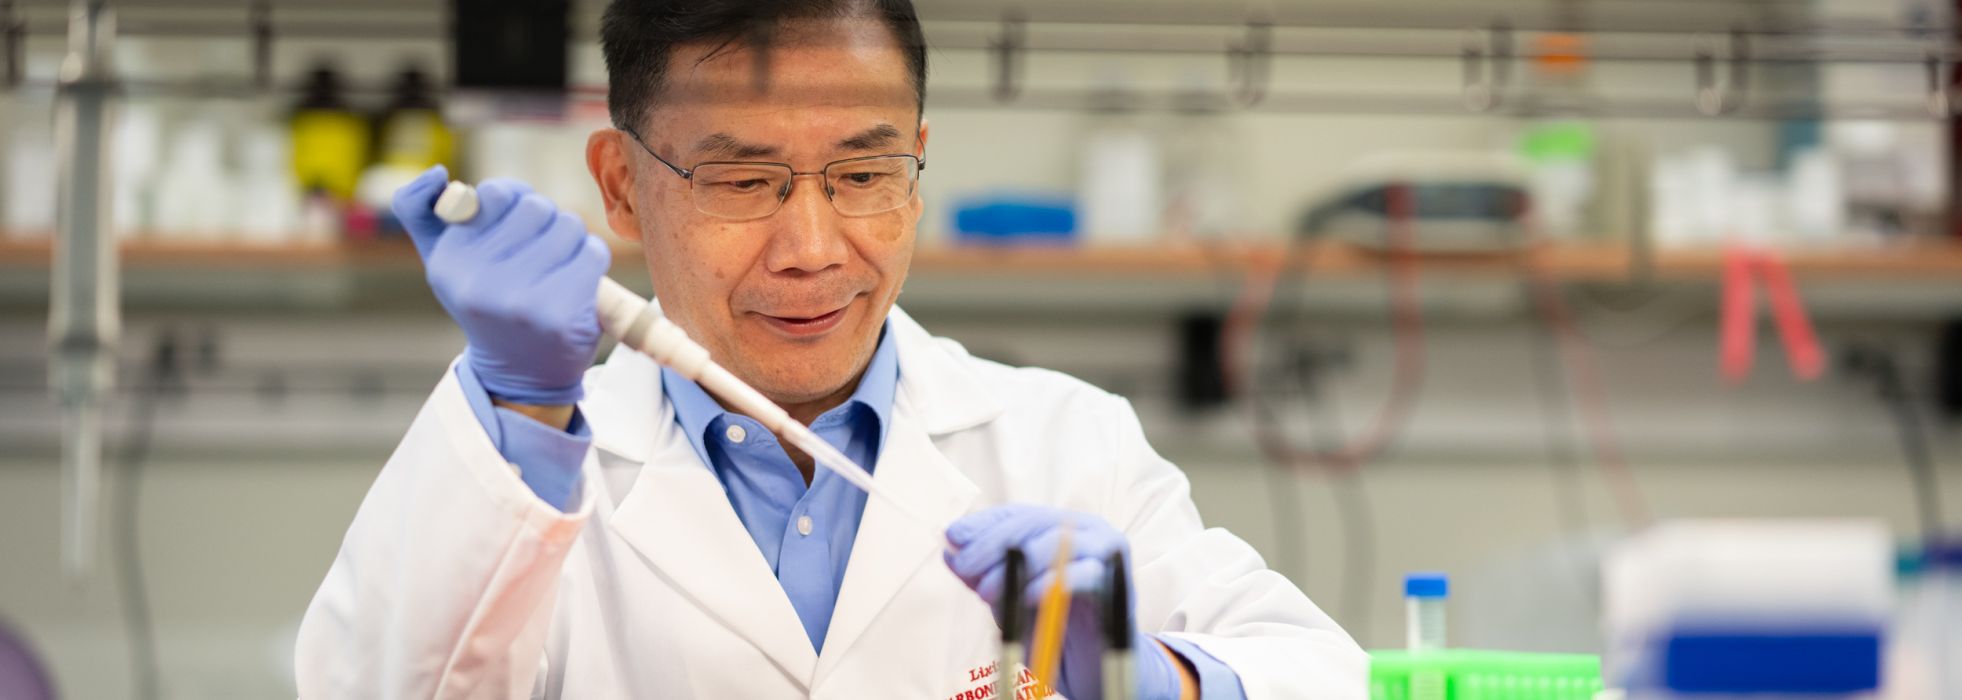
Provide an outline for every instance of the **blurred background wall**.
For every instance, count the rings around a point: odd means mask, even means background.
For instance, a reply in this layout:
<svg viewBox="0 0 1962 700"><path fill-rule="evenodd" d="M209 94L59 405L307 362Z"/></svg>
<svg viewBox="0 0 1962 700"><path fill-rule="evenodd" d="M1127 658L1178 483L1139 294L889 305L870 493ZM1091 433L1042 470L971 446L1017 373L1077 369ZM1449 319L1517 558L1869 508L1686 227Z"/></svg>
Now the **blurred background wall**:
<svg viewBox="0 0 1962 700"><path fill-rule="evenodd" d="M921 252L901 306L984 357L1063 370L1132 399L1157 449L1186 469L1203 515L1247 539L1371 648L1401 643L1401 574L1434 568L1454 574L1453 643L1525 650L1598 651L1598 544L1652 516L1845 516L1882 519L1905 539L1922 533L1900 420L1870 374L1848 370L1855 350L1895 362L1947 504L1962 504L1961 439L1941 407L1942 334L1962 311L1962 248L1948 223L1951 116L1928 82L1948 83L1954 15L1944 3L1903 0L1320 2L1262 3L920 0L931 53ZM132 688L131 618L150 621L164 697L290 697L291 636L364 490L462 340L424 287L413 253L372 214L389 190L387 168L344 193L308 191L296 118L334 68L338 110L365 115L438 107L455 148L442 156L466 177L519 176L600 223L582 159L585 134L605 124L594 0L572 4L569 96L545 109L452 93L447 2L165 0L123 1L117 67L127 86L114 159L125 313L104 532L94 574L71 581L58 568L58 425L47 387L48 236L53 227L52 90L64 44L65 3L39 0L2 4L24 26L20 82L0 95L0 615L42 651L67 697L122 697ZM1720 253L1737 238L1786 252L1828 358L1821 378L1799 380L1767 323L1748 379L1725 382L1718 355ZM1381 453L1360 464L1275 465L1257 445L1249 396L1264 396L1280 436L1303 450L1361 440L1400 391L1412 400ZM1387 206L1333 207L1343 225L1321 230L1309 214L1405 176L1423 182L1411 250L1384 256ZM1236 317L1273 263L1303 250L1313 263L1285 270L1265 314ZM1250 327L1240 354L1242 391L1222 391L1220 333ZM1492 192L1531 196L1536 217L1526 224L1480 217ZM1540 273L1524 275L1514 253L1529 234L1552 249ZM614 274L647 289L637 252L622 245ZM412 65L430 88L397 89ZM1421 318L1421 334L1397 322L1399 309ZM1548 316L1541 293L1557 296L1565 315ZM252 28L271 29L261 61ZM1000 81L1001 44L1015 68Z"/></svg>

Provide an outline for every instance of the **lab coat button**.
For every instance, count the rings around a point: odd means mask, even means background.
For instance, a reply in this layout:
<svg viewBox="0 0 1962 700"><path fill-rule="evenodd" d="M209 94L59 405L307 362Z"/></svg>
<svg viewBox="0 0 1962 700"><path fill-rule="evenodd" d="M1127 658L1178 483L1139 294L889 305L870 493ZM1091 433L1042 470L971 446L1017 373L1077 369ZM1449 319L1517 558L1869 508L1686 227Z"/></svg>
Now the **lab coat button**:
<svg viewBox="0 0 1962 700"><path fill-rule="evenodd" d="M726 428L725 435L730 442L741 444L746 438L746 431L739 425L731 425Z"/></svg>
<svg viewBox="0 0 1962 700"><path fill-rule="evenodd" d="M799 517L797 521L797 530L801 536L806 536L810 535L813 529L813 522L811 516L805 515Z"/></svg>

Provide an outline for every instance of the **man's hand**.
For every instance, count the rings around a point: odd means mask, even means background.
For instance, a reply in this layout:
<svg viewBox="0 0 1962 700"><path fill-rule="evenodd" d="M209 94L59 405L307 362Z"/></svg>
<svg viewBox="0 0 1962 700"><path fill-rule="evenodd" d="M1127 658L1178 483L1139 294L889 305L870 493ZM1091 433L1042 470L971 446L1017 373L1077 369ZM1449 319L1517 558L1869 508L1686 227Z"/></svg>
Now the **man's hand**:
<svg viewBox="0 0 1962 700"><path fill-rule="evenodd" d="M603 241L588 233L583 223L519 181L492 179L479 185L480 211L474 220L448 226L432 212L433 203L448 181L447 171L439 164L396 192L392 205L425 264L426 276L439 302L462 329L468 341L465 358L487 392L501 404L537 418L571 418L570 406L583 397L582 379L593 358L601 334L595 302L599 281L610 266L610 251Z"/></svg>
<svg viewBox="0 0 1962 700"><path fill-rule="evenodd" d="M1111 576L1106 563L1114 552L1125 552L1128 563L1128 544L1123 534L1097 516L1032 505L1012 504L979 511L954 522L947 531L947 540L960 550L945 556L950 570L993 607L1004 594L1020 594L1031 611L1059 575L1072 594L1070 613L1056 690L1068 697L1101 697L1102 616L1097 596ZM1137 686L1140 698L1159 699L1198 698L1196 682L1182 661L1150 637L1141 633L1132 641L1137 660ZM1006 591L1004 560L1009 547L1021 548L1026 557L1029 580L1019 592ZM1071 558L1062 570L1052 568L1063 528L1070 528ZM1121 573L1129 580L1129 570Z"/></svg>

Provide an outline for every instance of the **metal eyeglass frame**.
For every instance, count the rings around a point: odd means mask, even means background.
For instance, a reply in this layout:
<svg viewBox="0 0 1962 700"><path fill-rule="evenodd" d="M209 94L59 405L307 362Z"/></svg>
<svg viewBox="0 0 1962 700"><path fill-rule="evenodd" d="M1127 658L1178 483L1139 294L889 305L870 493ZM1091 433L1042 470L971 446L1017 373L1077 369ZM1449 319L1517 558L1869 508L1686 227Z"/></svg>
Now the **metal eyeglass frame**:
<svg viewBox="0 0 1962 700"><path fill-rule="evenodd" d="M693 200L694 172L701 167L711 165L740 165L780 167L790 172L790 177L778 193L775 206L769 212L746 218L730 217L702 210L700 203L696 201L697 210L709 215L732 220L749 220L765 218L776 213L794 189L796 179L801 176L820 175L826 200L833 205L834 210L845 216L870 216L895 210L905 206L904 202L885 210L855 214L848 214L838 209L834 191L825 175L830 168L840 164L887 158L911 158L916 164L908 184L907 199L915 193L919 176L926 166L924 159L910 154L886 154L848 158L830 162L817 171L799 172L787 163L752 161L706 161L689 168L677 166L653 151L636 131L629 127L616 127L625 133L650 156L689 183Z"/></svg>

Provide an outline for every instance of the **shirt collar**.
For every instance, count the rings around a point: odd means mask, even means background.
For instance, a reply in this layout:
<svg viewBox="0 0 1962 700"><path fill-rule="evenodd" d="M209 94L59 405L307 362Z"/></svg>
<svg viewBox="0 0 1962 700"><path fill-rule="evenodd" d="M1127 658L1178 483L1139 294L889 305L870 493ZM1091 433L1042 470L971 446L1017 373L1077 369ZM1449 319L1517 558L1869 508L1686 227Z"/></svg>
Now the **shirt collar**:
<svg viewBox="0 0 1962 700"><path fill-rule="evenodd" d="M882 445L890 423L899 377L896 343L889 319L882 328L880 341L854 392L844 403L820 416L819 420L850 409L853 404L863 405L875 416ZM728 414L699 384L682 376L670 368L662 366L660 371L663 389L674 408L677 421L703 463L710 464L706 447L706 432L716 419ZM871 470L872 465L861 465Z"/></svg>

